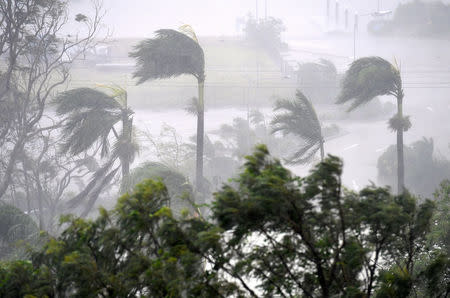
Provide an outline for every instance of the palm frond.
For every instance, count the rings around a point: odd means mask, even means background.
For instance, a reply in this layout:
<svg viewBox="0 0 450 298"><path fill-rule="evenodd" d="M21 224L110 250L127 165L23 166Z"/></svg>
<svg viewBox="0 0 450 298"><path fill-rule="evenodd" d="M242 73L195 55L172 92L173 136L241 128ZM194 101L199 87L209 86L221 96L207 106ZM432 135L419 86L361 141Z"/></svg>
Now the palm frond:
<svg viewBox="0 0 450 298"><path fill-rule="evenodd" d="M179 31L186 35L190 37L195 41L198 43L199 43L197 36L194 30L191 25L185 24L179 27Z"/></svg>
<svg viewBox="0 0 450 298"><path fill-rule="evenodd" d="M406 132L406 131L410 129L412 125L410 119L410 117L408 116L399 117L398 113L397 115L396 113L388 122L388 126L393 132L402 130Z"/></svg>
<svg viewBox="0 0 450 298"><path fill-rule="evenodd" d="M128 140L124 138L120 138L114 143L113 148L113 156L115 156L120 157L121 161L124 161L130 164L134 161L136 155L139 151L139 146L135 138L131 138L131 140Z"/></svg>
<svg viewBox="0 0 450 298"><path fill-rule="evenodd" d="M185 111L189 114L195 116L197 116L200 110L201 109L200 104L197 97L192 97L185 108Z"/></svg>
<svg viewBox="0 0 450 298"><path fill-rule="evenodd" d="M107 175L113 165L114 165L115 159L111 159L95 172L87 186L78 194L69 200L66 204L67 209L72 209L77 207L87 199L90 195L90 194L98 185Z"/></svg>
<svg viewBox="0 0 450 298"><path fill-rule="evenodd" d="M56 111L59 115L63 115L67 116L62 129L64 140L62 147L62 152L69 152L74 155L78 154L92 147L95 143L99 142L101 149L101 157L106 156L109 151L109 146L108 135L115 124L121 120L121 113L123 109L121 105L115 98L97 90L86 88L77 88L62 93L55 99Z"/></svg>
<svg viewBox="0 0 450 298"><path fill-rule="evenodd" d="M320 150L320 143L314 142L307 142L305 145L298 150L285 160L286 163L294 165L295 164L305 164L311 162L311 161L319 150Z"/></svg>
<svg viewBox="0 0 450 298"><path fill-rule="evenodd" d="M301 91L297 91L295 100L291 101L292 100L281 99L276 102L274 110L280 112L275 115L271 123L273 128L273 133L280 132L287 136L289 134L297 136L303 141L305 145L295 152L292 156L287 159L287 162L291 164L302 164L310 161L320 148L323 142L323 139L321 125L314 108L308 99Z"/></svg>
<svg viewBox="0 0 450 298"><path fill-rule="evenodd" d="M127 91L122 87L116 84L108 85L101 84L97 84L99 87L107 89L111 91L111 97L121 104L122 108L127 108Z"/></svg>
<svg viewBox="0 0 450 298"><path fill-rule="evenodd" d="M381 57L365 57L357 60L351 64L349 69L346 73L342 83L342 90L337 100L336 104L342 104L353 100L348 110L348 112L368 102L377 96L383 95L396 94L401 88L401 79L399 71L390 63Z"/></svg>
<svg viewBox="0 0 450 298"><path fill-rule="evenodd" d="M274 110L277 111L284 111L283 113L279 113L275 115L271 123L273 127L273 132L280 132L285 135L290 134L296 135L308 141L315 140L322 140L321 126L315 111L312 105L306 97L301 91L297 91L295 100L294 101L283 99L277 101Z"/></svg>
<svg viewBox="0 0 450 298"><path fill-rule="evenodd" d="M64 142L62 145L62 152L69 152L74 155L76 155L90 148L99 141L102 148L103 157L108 153L108 136L113 126L121 120L121 116L120 113L113 113L103 110L99 110L88 110L81 112L72 113L64 123L62 133L64 137Z"/></svg>
<svg viewBox="0 0 450 298"><path fill-rule="evenodd" d="M88 197L88 201L87 201L81 214L82 218L83 217L87 216L92 209L95 203L100 195L101 191L109 184L116 175L120 167L117 167L114 169L105 176L100 182L96 184L96 186L91 192Z"/></svg>
<svg viewBox="0 0 450 298"><path fill-rule="evenodd" d="M59 115L64 115L86 109L99 110L117 110L121 108L119 103L113 98L104 93L94 89L88 88L78 88L66 91L58 95L53 102L54 105L56 105L56 113Z"/></svg>
<svg viewBox="0 0 450 298"><path fill-rule="evenodd" d="M203 50L197 42L189 36L178 31L170 29L161 29L156 32L156 37L152 39L147 39L139 43L128 56L135 58L137 63L137 70L133 73L133 77L138 79L138 85L148 80L169 78L178 76L184 74L189 74L195 76L199 81L203 81L204 77L204 54Z"/></svg>

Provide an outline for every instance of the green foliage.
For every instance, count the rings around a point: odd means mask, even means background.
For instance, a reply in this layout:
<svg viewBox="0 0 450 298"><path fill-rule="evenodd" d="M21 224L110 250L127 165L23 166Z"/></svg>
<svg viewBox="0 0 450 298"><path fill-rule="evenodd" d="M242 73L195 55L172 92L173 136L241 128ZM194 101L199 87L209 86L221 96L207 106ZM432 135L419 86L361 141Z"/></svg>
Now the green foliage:
<svg viewBox="0 0 450 298"><path fill-rule="evenodd" d="M447 256L450 256L450 180L444 180L434 194L434 200L436 204L436 211L433 220L434 224L431 231L430 236L430 241L435 245L443 249Z"/></svg>
<svg viewBox="0 0 450 298"><path fill-rule="evenodd" d="M274 110L277 111L283 111L283 113L275 114L272 123L274 133L281 132L285 135L291 134L301 139L304 143L294 154L287 159L287 162L293 164L300 164L309 162L316 154L320 150L323 159L323 148L324 138L322 134L322 127L312 104L301 91L297 90L296 97L294 101L283 99L277 101Z"/></svg>
<svg viewBox="0 0 450 298"><path fill-rule="evenodd" d="M189 36L181 32L169 29L161 29L156 32L156 37L152 39L148 39L141 42L135 47L134 51L130 53L130 57L135 58L137 62L137 69L132 76L139 79L138 85L148 80L168 78L175 77L184 74L189 74L194 76L200 81L204 81L204 73L205 63L203 50L197 42Z"/></svg>
<svg viewBox="0 0 450 298"><path fill-rule="evenodd" d="M217 233L213 226L204 221L194 218L182 218L176 221L167 205L170 199L167 190L162 182L147 180L144 184L137 185L133 193L123 195L119 200L115 209L110 212L102 209L99 217L94 222L68 216L64 222L69 226L58 238L50 240L41 252L34 256L33 264L39 268L51 268L49 279L54 290L53 295L83 297L102 295L118 297L140 296L151 297L179 297L185 294L189 296L214 296L220 291L227 292L226 282L221 282L223 289L217 285L217 276L206 273L203 268L201 254L217 242L216 238L208 235Z"/></svg>
<svg viewBox="0 0 450 298"><path fill-rule="evenodd" d="M147 180L136 186L134 193L122 195L113 211L100 210L100 216L93 222L68 215L64 220L67 229L58 237L49 240L42 250L34 255L32 263L9 263L0 266L0 280L4 289L12 289L21 295L35 295L87 297L105 296L122 297L138 296L151 297L275 297L369 297L373 295L381 297L404 297L422 284L424 291L448 281L448 259L439 254L422 270L415 270L414 266L419 256L426 254L425 244L432 220L434 205L429 200L420 205L408 194L393 197L387 189L370 186L357 193L342 189L341 180L343 163L339 158L330 155L304 178L296 177L277 160L272 158L264 145L259 145L253 155L248 156L239 177L216 193L212 208L211 223L200 217L174 217L168 205L170 198L167 189L161 181ZM19 281L26 285L18 290Z"/></svg>
<svg viewBox="0 0 450 298"><path fill-rule="evenodd" d="M26 245L36 245L39 237L39 230L37 226L30 216L27 215L17 208L8 204L0 203L0 259L6 259L23 258L27 256L25 248Z"/></svg>
<svg viewBox="0 0 450 298"><path fill-rule="evenodd" d="M62 145L62 151L77 155L93 148L94 153L100 150L100 156L109 158L94 174L88 185L77 195L69 201L69 206L76 207L83 201L88 201L82 214L86 215L91 209L104 187L111 182L121 167L123 178L129 174L129 168L139 150L135 135L132 116L134 112L127 105L127 92L119 86L101 86L110 90L112 94L108 95L100 91L89 88L79 88L67 91L58 95L54 101L57 114L65 117L62 128L62 136L64 141ZM115 127L120 121L122 130L119 134ZM110 149L110 141L113 136L114 140L112 151ZM120 161L120 167L113 164L118 160Z"/></svg>
<svg viewBox="0 0 450 298"><path fill-rule="evenodd" d="M443 159L438 159L434 157L434 146L433 139L422 138L424 139L415 142L407 146L404 146L406 170L405 175L405 184L412 193L426 197L431 197L435 189L438 188L440 182L450 176L450 161ZM396 146L392 144L378 159L377 165L378 171L378 182L383 185L388 185L392 187L397 184L397 175Z"/></svg>
<svg viewBox="0 0 450 298"><path fill-rule="evenodd" d="M135 185L146 179L161 179L166 186L170 197L170 206L176 214L180 214L183 209L189 209L193 207L190 202L192 199L193 193L193 189L186 177L179 173L160 163L152 162L147 162L138 167L133 169L130 174L121 181L120 193L131 192Z"/></svg>
<svg viewBox="0 0 450 298"><path fill-rule="evenodd" d="M78 88L61 93L54 101L56 108L56 112L61 116L68 116L64 123L62 133L65 139L65 141L62 147L63 151L76 155L89 149L95 144L99 142L101 150L101 155L105 156L109 154L109 136L112 132L115 124L126 118L130 117L134 113L125 106L122 105L119 97L110 96L100 91L89 88ZM115 146L114 152L119 155L124 155L119 142ZM134 145L132 141L127 140L122 143ZM136 148L129 148L132 152L136 152Z"/></svg>
<svg viewBox="0 0 450 298"><path fill-rule="evenodd" d="M290 296L302 293L306 296L352 295L356 296L371 295L375 289L381 265L399 264L408 267L411 261L420 253L431 218L432 204L428 203L418 206L411 196L393 197L387 189L372 187L367 188L358 193L341 192L342 161L330 155L323 163L316 166L309 176L304 178L295 177L276 160L269 158L266 147L259 147L254 155L247 158L244 170L237 180L237 189L227 185L215 196L214 215L220 227L230 232L227 246L230 251L229 257L237 261L234 270L249 278L256 276L258 288L267 296L282 295Z"/></svg>
<svg viewBox="0 0 450 298"><path fill-rule="evenodd" d="M52 290L50 286L49 279L50 272L46 268L40 269L36 269L30 261L24 261L18 260L7 263L0 263L0 296L5 298L22 297L52 297Z"/></svg>

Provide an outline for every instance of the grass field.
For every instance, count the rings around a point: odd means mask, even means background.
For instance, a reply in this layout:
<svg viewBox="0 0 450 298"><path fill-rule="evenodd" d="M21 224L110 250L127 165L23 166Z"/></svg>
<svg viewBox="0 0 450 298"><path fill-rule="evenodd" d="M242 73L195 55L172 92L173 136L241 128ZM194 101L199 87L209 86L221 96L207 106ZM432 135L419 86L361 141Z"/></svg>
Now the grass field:
<svg viewBox="0 0 450 298"><path fill-rule="evenodd" d="M296 82L289 78L285 78L281 70L281 66L268 55L264 50L251 47L241 40L233 39L222 39L215 37L199 38L205 53L206 66L205 103L207 108L234 106L243 106L266 105L271 104L274 96L293 96ZM110 42L110 56L104 61L95 62L91 60L79 63L72 69L72 77L68 88L83 87L93 87L97 84L117 84L127 88L129 95L129 102L133 108L155 108L160 109L185 107L190 98L197 95L197 83L194 77L184 76L167 80L158 80L149 82L136 86L136 81L131 78L134 67L134 60L128 58L128 53L138 41L134 39L122 39Z"/></svg>

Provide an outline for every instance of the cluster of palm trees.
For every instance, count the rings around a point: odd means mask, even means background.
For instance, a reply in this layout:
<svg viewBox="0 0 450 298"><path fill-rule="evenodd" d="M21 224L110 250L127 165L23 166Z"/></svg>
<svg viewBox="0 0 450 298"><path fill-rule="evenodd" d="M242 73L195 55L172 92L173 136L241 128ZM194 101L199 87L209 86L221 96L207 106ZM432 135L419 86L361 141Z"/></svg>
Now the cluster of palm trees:
<svg viewBox="0 0 450 298"><path fill-rule="evenodd" d="M67 152L78 154L97 144L102 156L108 156L109 160L99 171L97 182L91 181L85 192L71 200L75 202L90 192L97 193L99 189L111 180L113 175L121 168L123 177L129 176L130 164L133 160L138 148L133 138L133 112L128 108L126 91L119 87L109 87L113 94L106 94L97 90L86 88L82 88L66 91L56 99L57 113L68 116L64 128L67 138L63 148ZM133 75L138 80L137 84L141 84L149 80L169 78L185 74L194 76L198 83L198 98L196 102L197 127L196 146L196 190L202 193L204 132L204 98L205 64L204 53L192 28L185 24L179 31L168 29L157 30L154 38L142 40L129 55L136 59L137 68ZM366 57L354 61L345 75L342 85L342 89L337 101L338 105L351 101L350 111L380 95L394 95L397 100L398 112L389 122L391 128L397 132L398 186L398 192L402 193L404 189L403 134L410 126L409 117L403 117L402 107L403 93L401 76L398 67L379 57ZM319 151L322 160L324 156L324 139L320 122L312 104L301 91L297 91L295 101L279 100L274 108L278 112L272 122L274 132L291 133L304 140L304 144L289 159L290 163L306 163ZM111 133L116 139L111 153L108 147ZM122 131L118 133L115 126L118 122L122 122ZM117 158L121 164L113 169L114 162Z"/></svg>
<svg viewBox="0 0 450 298"><path fill-rule="evenodd" d="M76 207L87 198L88 203L85 207L82 215L86 215L89 211L100 193L113 179L121 168L122 179L128 177L130 173L130 166L138 150L133 123L133 111L128 107L126 90L118 86L99 86L110 90L109 94L90 88L78 88L64 92L55 99L56 113L65 118L62 135L65 136L62 151L75 155L90 150L99 151L101 157L107 159L103 166L98 169L89 183L84 190L67 203L70 208ZM198 81L198 97L196 106L197 124L196 169L196 190L202 193L203 171L204 117L204 96L205 64L204 53L192 28L188 25L183 25L179 31L168 29L163 29L156 31L156 38L141 41L129 55L137 60L137 69L132 76L138 79L137 84L141 84L149 80L175 77L184 74L193 75ZM121 132L116 131L117 124L121 123ZM112 138L114 142L111 149L110 143Z"/></svg>
<svg viewBox="0 0 450 298"><path fill-rule="evenodd" d="M349 112L367 103L379 95L390 95L396 97L398 112L389 121L389 127L397 133L397 190L400 194L405 191L404 172L403 139L403 132L408 130L411 126L409 117L403 115L403 99L404 95L399 67L390 63L381 57L364 57L353 62L348 69L342 82L342 89L337 100L337 104L350 103ZM302 92L297 91L295 100L278 100L275 106L276 111L280 110L284 112L276 114L272 122L275 132L279 131L285 134L292 134L304 140L304 144L287 161L294 164L309 162L319 150L323 161L324 153L324 139L320 122L311 103Z"/></svg>

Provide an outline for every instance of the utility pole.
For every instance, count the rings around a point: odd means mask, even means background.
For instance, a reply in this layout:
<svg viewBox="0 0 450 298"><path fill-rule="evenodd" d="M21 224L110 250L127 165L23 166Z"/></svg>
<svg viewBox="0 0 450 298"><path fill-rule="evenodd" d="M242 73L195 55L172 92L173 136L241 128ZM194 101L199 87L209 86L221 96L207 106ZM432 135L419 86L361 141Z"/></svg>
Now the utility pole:
<svg viewBox="0 0 450 298"><path fill-rule="evenodd" d="M265 0L265 21L267 21L267 0Z"/></svg>
<svg viewBox="0 0 450 298"><path fill-rule="evenodd" d="M357 60L356 59L356 40L358 28L359 17L357 12L355 12L354 21L354 33L353 54L353 61Z"/></svg>
<svg viewBox="0 0 450 298"><path fill-rule="evenodd" d="M326 0L326 11L327 25L329 25L330 17L330 0Z"/></svg>
<svg viewBox="0 0 450 298"><path fill-rule="evenodd" d="M345 30L349 29L348 28L348 9L345 9L344 15L345 23Z"/></svg>
<svg viewBox="0 0 450 298"><path fill-rule="evenodd" d="M335 17L336 27L338 26L339 22L339 2L336 0L335 13Z"/></svg>

